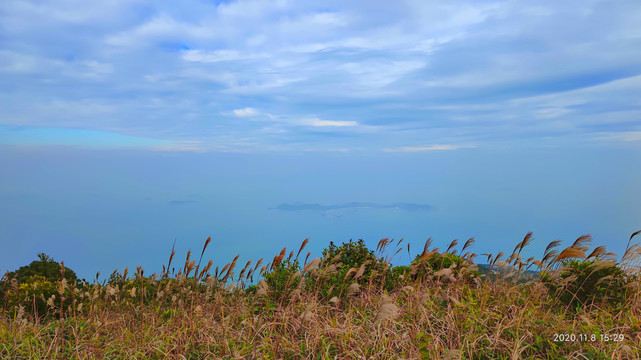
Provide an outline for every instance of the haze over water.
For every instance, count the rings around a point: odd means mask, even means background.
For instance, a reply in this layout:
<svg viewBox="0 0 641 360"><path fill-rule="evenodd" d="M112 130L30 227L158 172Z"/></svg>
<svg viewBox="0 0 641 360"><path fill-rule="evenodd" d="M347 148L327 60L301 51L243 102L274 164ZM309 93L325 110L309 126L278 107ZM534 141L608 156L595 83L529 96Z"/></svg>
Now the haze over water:
<svg viewBox="0 0 641 360"><path fill-rule="evenodd" d="M48 151L18 151L0 161L3 169L11 169L2 176L2 236L13 251L3 253L2 263L10 270L29 262L40 250L62 260L88 278L96 271L108 274L116 268L142 266L155 273L167 259L174 239L182 257L189 248L196 254L207 236L214 237L207 255L219 264L227 262L238 253L247 260L271 256L285 246L294 251L305 237L310 237L309 249L316 257L330 241L339 242L362 238L373 248L380 237L404 238L413 245L412 256L421 249L426 237L433 237L436 245L445 248L454 237L464 240L473 236L477 239L476 252L509 250L529 231L534 231L535 239L528 255L539 256L549 241L559 238L569 242L584 233L592 234L596 242L620 253L639 218L639 169L629 169L625 149L557 151L553 150L522 149L508 153L501 149L441 154L386 154L381 156L332 154L212 154L57 149ZM429 205L429 209L384 207L395 203ZM410 260L403 251L395 262L404 263ZM325 205L327 209L315 210L313 204ZM281 210L285 203L292 209ZM369 204L349 204L355 201Z"/></svg>
<svg viewBox="0 0 641 360"><path fill-rule="evenodd" d="M631 233L641 228L641 37L641 5L631 2L458 2L451 6L442 3L330 2L321 8L313 2L240 1L228 2L115 2L107 4L7 1L0 5L0 222L0 271L13 270L34 260L39 252L47 253L91 280L99 270L104 278L115 269L142 265L146 273L160 272L176 239L177 260L182 260L188 249L197 254L208 236L214 239L204 257L222 266L239 253L242 260L270 259L284 247L296 251L303 240L310 237L309 251L316 257L330 243L363 238L372 250L382 237L406 239L415 257L429 236L443 250L454 239L476 238L475 253L509 251L531 230L536 240L523 252L539 258L550 241L561 238L566 246L582 234L592 234L595 243L621 255ZM394 263L408 263L409 255L402 251Z"/></svg>

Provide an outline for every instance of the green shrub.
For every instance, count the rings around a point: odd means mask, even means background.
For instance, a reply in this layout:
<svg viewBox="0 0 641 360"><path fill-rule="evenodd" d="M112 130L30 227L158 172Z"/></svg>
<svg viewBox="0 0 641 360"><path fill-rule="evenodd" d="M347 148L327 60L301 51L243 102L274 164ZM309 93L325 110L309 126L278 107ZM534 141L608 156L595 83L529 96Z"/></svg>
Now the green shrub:
<svg viewBox="0 0 641 360"><path fill-rule="evenodd" d="M254 295L258 289L257 286L252 284L246 287L245 291L247 294Z"/></svg>
<svg viewBox="0 0 641 360"><path fill-rule="evenodd" d="M26 311L31 314L37 313L40 316L46 314L48 310L46 301L54 295L59 296L58 293L56 284L49 281L42 276L38 275L33 275L25 279L18 285L17 289L8 290L7 295L7 300L8 308L12 309L21 304L24 306Z"/></svg>
<svg viewBox="0 0 641 360"><path fill-rule="evenodd" d="M15 271L6 273L0 289L5 309L15 312L18 306L23 306L25 312L34 316L42 317L52 313L52 305L47 305L47 301L52 302L55 295L55 300L52 304L56 307L60 306L60 296L64 298L62 305L66 310L72 303L71 289L80 284L74 271L66 267L64 271L65 287L62 286L62 268L60 264L44 253L38 253L38 260L32 262L28 265L21 267Z"/></svg>
<svg viewBox="0 0 641 360"><path fill-rule="evenodd" d="M328 248L324 249L322 253L324 258L320 271L308 277L309 286L317 286L315 290L324 298L330 298L334 296L343 296L347 294L347 289L349 285L355 282L364 286L370 284L377 285L385 285L385 275L388 270L388 266L383 259L376 256L374 252L367 248L362 238L355 242L351 240L337 247L332 241ZM356 280L354 278L359 268L365 263L364 272ZM330 267L336 268L332 271L328 271ZM323 279L318 279L319 275Z"/></svg>
<svg viewBox="0 0 641 360"><path fill-rule="evenodd" d="M391 270L386 274L385 279L385 290L391 291L399 287L403 284L405 284L409 277L412 269L408 266L396 266L391 268Z"/></svg>
<svg viewBox="0 0 641 360"><path fill-rule="evenodd" d="M332 259L340 254L339 262L343 265L340 266L346 268L358 268L367 261L373 265L367 266L364 277L368 277L372 270L373 269L382 269L384 264L383 259L377 257L373 251L367 248L362 238L355 242L350 239L347 243L344 242L341 246L337 246L331 241L329 247L323 250L322 254L325 259Z"/></svg>
<svg viewBox="0 0 641 360"><path fill-rule="evenodd" d="M263 276L269 288L270 296L275 299L280 299L289 295L295 288L301 280L301 276L295 276L296 272L301 270L298 260L291 261L289 260L284 260L268 272L264 273Z"/></svg>
<svg viewBox="0 0 641 360"><path fill-rule="evenodd" d="M16 286L11 287L5 294L6 305L11 314L15 314L20 306L24 307L24 312L35 319L36 316L40 319L51 317L57 318L59 315L59 309L62 304L63 312L71 310L74 303L73 285L70 286L60 281L52 282L39 275L32 275Z"/></svg>
<svg viewBox="0 0 641 360"><path fill-rule="evenodd" d="M477 266L470 261L458 255L451 253L439 253L437 252L424 257L419 253L410 265L411 270L410 275L413 280L422 280L427 278L439 271L448 268L452 269L452 275L457 276L457 279L471 280L480 276Z"/></svg>
<svg viewBox="0 0 641 360"><path fill-rule="evenodd" d="M545 272L540 274L541 280L549 290L551 295L562 304L573 309L594 304L608 304L615 307L621 306L625 303L627 292L625 286L628 282L625 274L615 263L609 263L599 260L582 261L578 260L569 260L564 262L556 275Z"/></svg>
<svg viewBox="0 0 641 360"><path fill-rule="evenodd" d="M20 267L17 271L7 273L9 279L15 278L19 283L23 283L30 277L36 275L44 277L47 281L54 282L62 280L61 269L61 265L52 258L43 253L39 253L38 256L39 260L33 261L28 265ZM74 271L65 266L64 276L69 284L77 283L78 279Z"/></svg>
<svg viewBox="0 0 641 360"><path fill-rule="evenodd" d="M417 255L415 259L412 261L411 266L413 269L414 278L426 276L443 269L449 268L456 263L456 267L455 271L460 268L465 261L462 257L451 253L435 253L428 257L424 258L423 259L421 254Z"/></svg>

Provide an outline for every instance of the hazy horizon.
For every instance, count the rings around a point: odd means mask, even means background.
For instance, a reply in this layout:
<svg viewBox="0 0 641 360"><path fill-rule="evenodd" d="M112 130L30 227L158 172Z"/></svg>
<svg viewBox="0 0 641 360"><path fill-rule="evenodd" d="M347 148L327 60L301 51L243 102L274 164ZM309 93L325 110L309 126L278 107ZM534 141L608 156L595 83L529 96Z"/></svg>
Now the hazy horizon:
<svg viewBox="0 0 641 360"><path fill-rule="evenodd" d="M177 260L183 259L189 249L198 254L208 235L214 239L205 256L222 266L239 253L242 261L273 257L284 246L293 251L309 236L308 250L316 257L332 240L336 243L363 238L372 250L382 237L402 239L411 244L412 256L419 252L428 236L433 238L435 246L444 249L456 237L462 242L472 236L478 241L473 249L476 253L509 251L531 230L535 239L525 253L539 258L550 241L561 238L567 246L580 235L592 233L595 245L603 245L621 255L630 234L638 227L640 169L630 167L626 148L557 150L552 149L474 150L464 152L372 155L300 154L155 153L136 150L33 149L12 149L12 156L0 158L1 167L12 170L1 176L2 237L12 250L2 253L3 270L13 270L36 259L36 252L45 252L90 279L100 270L103 279L113 270L142 265L148 273L159 272L176 238ZM408 263L408 254L402 251L394 263Z"/></svg>
<svg viewBox="0 0 641 360"><path fill-rule="evenodd" d="M10 0L0 3L0 234L0 271L13 270L36 259L36 254L43 251L91 280L99 270L104 280L113 270L142 265L146 273L161 272L175 238L178 264L190 249L198 254L207 236L214 240L204 257L222 266L239 253L242 261L271 258L284 247L297 251L304 238L310 238L308 249L316 257L330 243L362 238L373 249L382 237L406 240L417 254L429 236L442 250L454 239L476 238L475 253L509 251L532 230L534 243L523 252L539 258L550 241L560 238L566 246L585 233L621 256L630 235L641 227L641 7L633 2L582 1L382 2L300 2L259 0L162 2L120 1L93 4L59 0L43 3ZM401 252L395 263L409 262L407 252Z"/></svg>

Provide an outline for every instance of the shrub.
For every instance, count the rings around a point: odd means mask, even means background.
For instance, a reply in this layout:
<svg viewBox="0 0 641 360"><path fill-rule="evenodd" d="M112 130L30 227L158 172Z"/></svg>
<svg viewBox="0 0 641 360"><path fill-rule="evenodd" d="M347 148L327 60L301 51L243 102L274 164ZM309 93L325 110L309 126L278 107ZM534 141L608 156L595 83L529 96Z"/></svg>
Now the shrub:
<svg viewBox="0 0 641 360"><path fill-rule="evenodd" d="M1 289L5 308L14 311L18 305L24 305L25 312L42 317L49 313L51 305L47 305L48 300L51 303L55 294L56 301L53 304L60 307L60 296L64 296L63 307L66 308L72 303L69 296L71 289L80 284L74 271L65 266L64 273L65 284L62 283L62 266L52 258L43 253L38 253L39 260L33 261L28 265L20 267L18 270L5 274L4 281Z"/></svg>
<svg viewBox="0 0 641 360"><path fill-rule="evenodd" d="M279 265L271 269L270 271L263 274L264 279L267 283L272 298L276 299L280 299L284 296L288 296L291 292L298 284L301 281L300 276L295 276L296 272L300 271L300 265L298 260L291 261L289 260L283 260Z"/></svg>
<svg viewBox="0 0 641 360"><path fill-rule="evenodd" d="M395 266L386 274L385 279L385 289L389 291L397 288L402 284L406 283L407 279L410 275L411 269L409 266Z"/></svg>
<svg viewBox="0 0 641 360"><path fill-rule="evenodd" d="M374 266L367 266L364 276L367 278L373 268L382 269L384 263L383 259L377 257L373 251L368 249L361 238L357 242L353 242L350 238L349 242L345 243L340 246L337 246L331 241L329 247L323 250L322 254L325 259L332 259L340 254L340 259L341 267L348 268L358 268L367 261Z"/></svg>
<svg viewBox="0 0 641 360"><path fill-rule="evenodd" d="M19 283L23 283L30 277L36 275L43 277L48 281L53 282L60 281L62 278L61 269L61 265L52 258L43 253L39 253L38 256L39 260L33 261L28 265L20 267L17 271L7 273L9 279L15 278ZM77 283L78 279L74 271L65 266L64 276L69 284Z"/></svg>
<svg viewBox="0 0 641 360"><path fill-rule="evenodd" d="M362 238L355 242L351 240L337 247L332 241L328 248L324 249L322 253L324 258L320 271L310 276L309 282L311 286L320 286L314 290L318 291L321 297L330 298L333 296L342 296L347 294L347 289L351 283L355 282L364 285L371 283L377 285L384 285L385 281L384 275L387 271L388 265L382 258L377 257L373 251L367 248ZM362 273L355 279L359 269L365 264ZM318 275L323 279L317 279ZM331 266L334 270L329 271Z"/></svg>
<svg viewBox="0 0 641 360"><path fill-rule="evenodd" d="M624 286L628 283L625 273L614 263L598 260L581 261L576 259L565 261L555 274L545 272L540 275L542 281L546 286L552 296L558 299L560 303L573 309L594 304L609 304L615 307L623 305L626 299L626 290Z"/></svg>
<svg viewBox="0 0 641 360"><path fill-rule="evenodd" d="M415 278L420 278L443 269L449 268L454 264L456 264L455 273L465 261L462 257L451 253L435 253L429 256L423 258L421 254L418 254L411 264L413 276Z"/></svg>
<svg viewBox="0 0 641 360"><path fill-rule="evenodd" d="M59 297L57 284L48 281L44 276L37 275L33 275L25 279L18 285L17 289L11 289L6 292L8 309L13 309L18 305L23 304L27 313L34 314L38 314L39 317L45 315L48 311L47 301L54 296Z"/></svg>

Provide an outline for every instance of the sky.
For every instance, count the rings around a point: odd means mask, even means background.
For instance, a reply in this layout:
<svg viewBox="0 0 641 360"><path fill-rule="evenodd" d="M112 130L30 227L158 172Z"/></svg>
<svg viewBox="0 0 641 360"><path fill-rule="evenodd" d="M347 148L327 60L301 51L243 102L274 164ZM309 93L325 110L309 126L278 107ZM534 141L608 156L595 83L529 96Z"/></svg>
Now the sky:
<svg viewBox="0 0 641 360"><path fill-rule="evenodd" d="M592 234L595 244L621 254L631 233L641 228L641 3L634 1L262 1L147 1L5 0L0 3L0 240L0 271L15 270L45 252L87 278L142 264L147 273L159 272L176 240L177 257L198 252L208 235L213 242L205 255L221 267L239 253L244 260L272 257L285 246L294 251L309 236L308 250L316 257L330 243L363 238L372 249L382 237L403 238L416 250L394 260L401 264L420 251L429 236L443 249L454 239L476 238L475 252L510 252L529 230L535 234L530 256L540 256L549 242L559 238L567 245L582 234Z"/></svg>

